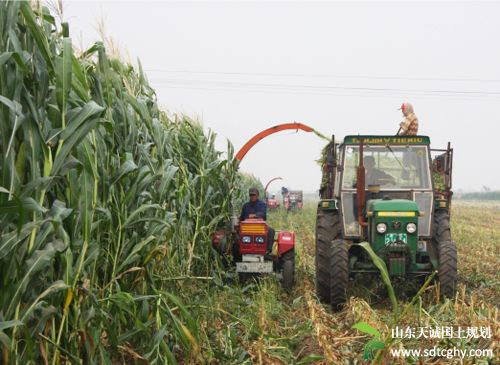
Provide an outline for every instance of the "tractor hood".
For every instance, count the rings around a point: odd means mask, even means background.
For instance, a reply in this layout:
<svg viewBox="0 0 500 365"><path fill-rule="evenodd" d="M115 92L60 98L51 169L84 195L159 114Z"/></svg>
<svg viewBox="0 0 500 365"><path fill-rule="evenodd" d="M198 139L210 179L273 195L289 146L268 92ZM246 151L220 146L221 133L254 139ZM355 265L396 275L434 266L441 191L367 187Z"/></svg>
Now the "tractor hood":
<svg viewBox="0 0 500 365"><path fill-rule="evenodd" d="M373 200L369 200L367 204L367 210L368 214L372 214L382 212L395 212L394 216L399 215L396 213L410 212L414 212L417 217L419 210L416 202L408 200L401 199L387 200L375 199Z"/></svg>

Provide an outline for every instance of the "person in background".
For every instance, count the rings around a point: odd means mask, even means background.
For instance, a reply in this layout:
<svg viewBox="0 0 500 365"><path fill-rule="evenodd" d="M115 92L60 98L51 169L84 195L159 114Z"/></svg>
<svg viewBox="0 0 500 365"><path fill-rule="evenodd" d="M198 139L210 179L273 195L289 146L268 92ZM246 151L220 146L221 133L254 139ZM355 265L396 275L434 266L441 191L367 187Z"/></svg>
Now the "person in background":
<svg viewBox="0 0 500 365"><path fill-rule="evenodd" d="M408 103L403 103L400 109L402 112L405 118L400 124L400 128L397 134L400 135L410 136L414 136L418 134L418 129L419 125L418 120L414 112L412 104Z"/></svg>

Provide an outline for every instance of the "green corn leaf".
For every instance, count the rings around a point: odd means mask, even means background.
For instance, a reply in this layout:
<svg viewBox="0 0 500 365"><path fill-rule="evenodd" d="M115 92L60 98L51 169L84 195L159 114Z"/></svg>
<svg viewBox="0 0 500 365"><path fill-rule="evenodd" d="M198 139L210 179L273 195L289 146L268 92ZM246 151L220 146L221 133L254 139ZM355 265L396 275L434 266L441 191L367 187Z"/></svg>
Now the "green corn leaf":
<svg viewBox="0 0 500 365"><path fill-rule="evenodd" d="M62 55L56 58L56 93L59 109L64 116L67 106L67 101L69 93L71 89L72 79L72 44L70 38L63 38L62 43L63 50L62 51ZM63 127L65 123L63 120Z"/></svg>
<svg viewBox="0 0 500 365"><path fill-rule="evenodd" d="M89 243L91 238L92 220L94 210L92 206L93 189L94 187L92 177L90 173L85 169L80 179L81 187L81 191L79 204L81 219L83 237L85 245Z"/></svg>
<svg viewBox="0 0 500 365"><path fill-rule="evenodd" d="M127 228L133 225L135 221L140 214L150 210L159 210L163 208L160 205L156 204L144 204L139 207L132 212L131 213L128 217L123 224L123 228Z"/></svg>
<svg viewBox="0 0 500 365"><path fill-rule="evenodd" d="M72 88L78 96L81 99L86 102L90 101L89 90L90 90L84 70L84 69L78 59L73 55L71 62L72 64L72 72L74 77L72 77Z"/></svg>
<svg viewBox="0 0 500 365"><path fill-rule="evenodd" d="M374 252L369 242L361 242L359 245L368 253L373 262L379 270L382 278L386 286L389 296L391 300L394 312L398 313L398 304L396 296L390 278L385 262Z"/></svg>
<svg viewBox="0 0 500 365"><path fill-rule="evenodd" d="M104 108L98 105L94 101L90 101L84 105L81 109L76 112L72 116L68 123L67 127L63 130L61 134L61 138L65 140L71 136L89 120L96 117L100 115Z"/></svg>
<svg viewBox="0 0 500 365"><path fill-rule="evenodd" d="M82 141L92 129L96 127L97 123L96 118L104 109L93 102L89 102L75 115L73 119L69 121L68 125L63 132L61 136L65 141L60 151L56 156L52 168L51 175L56 175L60 173L60 170L71 151L75 147Z"/></svg>
<svg viewBox="0 0 500 365"><path fill-rule="evenodd" d="M50 294L62 291L68 289L69 287L64 281L58 280L52 284L39 295L35 299L27 309L25 310L21 319L21 323L25 323L27 321L39 302Z"/></svg>
<svg viewBox="0 0 500 365"><path fill-rule="evenodd" d="M1 260L8 256L13 255L13 249L26 240L30 235L34 229L38 228L44 221L38 221L36 222L28 222L23 225L20 231L16 232L7 232L3 233L0 237L0 260Z"/></svg>
<svg viewBox="0 0 500 365"><path fill-rule="evenodd" d="M44 213L48 211L32 198L24 198L20 199L13 194L13 200L9 201L5 203L0 203L0 214L18 214L23 215L27 212L33 212Z"/></svg>
<svg viewBox="0 0 500 365"><path fill-rule="evenodd" d="M138 259L141 257L140 252L143 251L146 246L157 239L153 236L150 236L139 243L135 245L133 249L128 255L121 263L117 270L118 271L120 272L124 270Z"/></svg>
<svg viewBox="0 0 500 365"><path fill-rule="evenodd" d="M13 53L14 52L2 52L4 53L0 54L0 68L10 59Z"/></svg>
<svg viewBox="0 0 500 365"><path fill-rule="evenodd" d="M26 65L26 64L18 52L5 52L1 54L0 55L0 68L12 58L16 63L21 71L25 74L29 71Z"/></svg>
<svg viewBox="0 0 500 365"><path fill-rule="evenodd" d="M315 354L309 354L296 363L298 365L304 365L313 364L317 362L318 361L324 360L324 356Z"/></svg>
<svg viewBox="0 0 500 365"><path fill-rule="evenodd" d="M54 66L49 45L45 34L42 28L38 26L35 16L28 1L22 1L20 5L20 9L26 21L28 28L36 43L38 48L44 59L49 69L50 74L54 70Z"/></svg>
<svg viewBox="0 0 500 365"><path fill-rule="evenodd" d="M365 322L359 322L351 327L360 331L368 334L375 337L376 339L380 338L380 332L367 323Z"/></svg>
<svg viewBox="0 0 500 365"><path fill-rule="evenodd" d="M197 333L197 327L196 322L192 316L191 315L189 311L182 302L180 298L173 294L165 291L164 295L176 305L180 310L189 327L189 328L192 332Z"/></svg>
<svg viewBox="0 0 500 365"><path fill-rule="evenodd" d="M0 102L5 105L10 109L18 116L22 116L22 108L20 104L15 101L13 101L1 95L0 96Z"/></svg>
<svg viewBox="0 0 500 365"><path fill-rule="evenodd" d="M129 173L138 169L138 167L133 160L126 160L121 166L119 171L118 172L117 176L112 183L113 184L114 184L124 176Z"/></svg>
<svg viewBox="0 0 500 365"><path fill-rule="evenodd" d="M0 331L0 344L1 344L6 348L11 348L11 342L12 344L10 337L5 334L4 332Z"/></svg>
<svg viewBox="0 0 500 365"><path fill-rule="evenodd" d="M54 177L40 177L32 180L25 185L21 187L20 199L21 198L23 198L28 197L33 195L35 191L47 190L49 185L54 181Z"/></svg>
<svg viewBox="0 0 500 365"><path fill-rule="evenodd" d="M10 321L4 321L0 322L0 331L16 326L24 325L23 324L23 322L18 320L12 320Z"/></svg>
<svg viewBox="0 0 500 365"><path fill-rule="evenodd" d="M12 315L12 312L17 304L20 297L27 288L32 277L37 273L48 268L57 252L63 251L66 247L62 241L49 242L43 249L34 251L31 255L25 262L25 272L22 279L18 283L10 304L6 312L7 315Z"/></svg>

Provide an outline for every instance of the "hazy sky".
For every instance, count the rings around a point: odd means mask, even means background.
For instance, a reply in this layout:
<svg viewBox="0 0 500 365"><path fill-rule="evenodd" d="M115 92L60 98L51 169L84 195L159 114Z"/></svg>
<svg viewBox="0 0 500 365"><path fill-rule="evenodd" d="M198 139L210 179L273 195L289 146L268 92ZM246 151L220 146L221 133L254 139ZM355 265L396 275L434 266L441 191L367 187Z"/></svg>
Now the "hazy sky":
<svg viewBox="0 0 500 365"><path fill-rule="evenodd" d="M344 136L348 134L395 134L402 117L397 109L403 101L412 102L420 122L420 134L429 135L435 148L444 147L449 140L455 149L454 172L454 189L479 190L484 186L500 190L499 148L500 116L498 109L500 98L500 4L484 2L289 2L149 2L139 1L87 2L64 2L64 19L70 23L70 31L75 45L86 47L99 38L96 28L99 20L104 19L107 34L135 61L139 58L158 97L159 103L171 112L182 112L196 118L219 135L218 146L225 149L225 138L231 139L237 151L252 135L273 125L293 121L303 122L327 135ZM315 163L325 142L312 134L284 132L260 142L243 160L241 170L253 173L264 182L278 175L285 181L272 184L271 191L283 185L296 189L315 190L320 186L320 167Z"/></svg>

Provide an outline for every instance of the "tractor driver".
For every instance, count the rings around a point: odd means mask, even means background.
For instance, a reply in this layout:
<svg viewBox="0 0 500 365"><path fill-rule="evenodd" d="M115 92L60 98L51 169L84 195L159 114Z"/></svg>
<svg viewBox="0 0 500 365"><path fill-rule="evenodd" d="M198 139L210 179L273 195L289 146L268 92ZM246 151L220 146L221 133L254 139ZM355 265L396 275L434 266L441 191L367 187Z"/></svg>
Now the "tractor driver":
<svg viewBox="0 0 500 365"><path fill-rule="evenodd" d="M377 185L392 184L396 184L394 177L375 167L376 163L375 162L375 158L372 156L365 156L363 160L366 173L365 177L367 185Z"/></svg>
<svg viewBox="0 0 500 365"><path fill-rule="evenodd" d="M243 205L240 217L240 221L243 221L249 218L260 218L266 221L267 215L267 207L265 203L261 200L259 200L259 192L257 188L253 187L249 189L249 199L251 200ZM271 252L274 241L274 237L275 233L274 229L268 226L267 248L268 252Z"/></svg>
<svg viewBox="0 0 500 365"><path fill-rule="evenodd" d="M259 192L257 188L249 188L249 199L251 200L243 205L240 217L240 221L243 221L249 218L260 218L266 220L267 207L265 203L261 200L259 200Z"/></svg>

